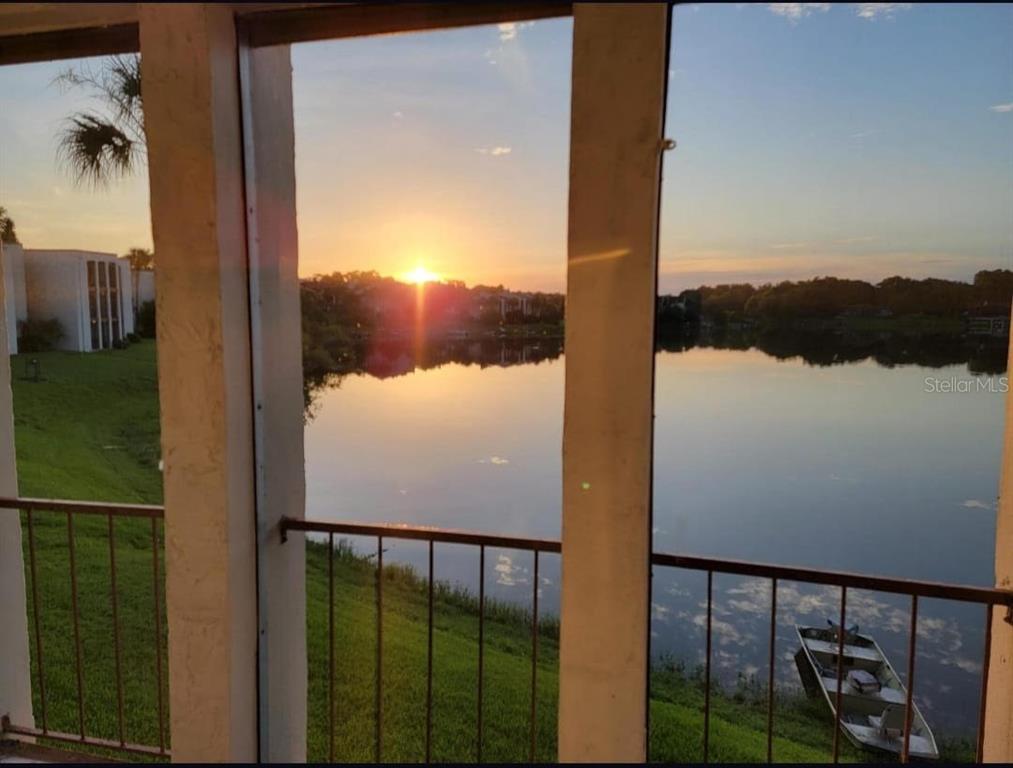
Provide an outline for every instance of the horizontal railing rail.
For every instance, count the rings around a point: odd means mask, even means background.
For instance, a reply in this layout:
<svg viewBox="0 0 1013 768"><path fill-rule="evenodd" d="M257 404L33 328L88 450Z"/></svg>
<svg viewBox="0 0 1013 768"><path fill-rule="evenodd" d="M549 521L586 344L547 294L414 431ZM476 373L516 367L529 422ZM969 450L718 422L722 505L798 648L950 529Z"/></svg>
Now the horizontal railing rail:
<svg viewBox="0 0 1013 768"><path fill-rule="evenodd" d="M31 598L32 635L39 701L37 717L41 727L11 722L6 713L0 713L0 733L52 740L62 743L105 749L125 754L168 758L166 719L164 708L165 678L163 668L162 620L159 522L165 518L162 506L52 499L0 497L0 509L25 515L28 545L28 580ZM150 521L154 650L156 672L158 745L132 743L126 740L124 708L124 680L117 572L115 521L124 518ZM106 517L109 560L111 627L115 674L117 738L112 740L87 733L85 722L84 662L82 645L75 521L80 516ZM42 628L35 518L38 513L65 515L67 528L67 544L76 701L77 731L70 733L50 728L45 669L45 645Z"/></svg>
<svg viewBox="0 0 1013 768"><path fill-rule="evenodd" d="M865 590L911 597L906 686L905 721L900 757L903 763L909 760L913 711L918 605L919 598L932 598L979 604L986 607L984 650L976 756L981 762L993 610L1004 607L1007 622L1013 614L1013 591L1001 589L737 560L654 552L650 559L651 565L705 572L707 576L703 730L702 745L704 763L709 759L713 594L714 573L769 579L771 583L771 604L768 665L767 738L767 762L773 761L776 616L778 581L785 581L837 587L841 590L839 627L846 627L847 590ZM329 758L334 759L334 662L333 567L334 539L336 535L376 537L377 665L375 759L382 758L382 620L383 538L429 542L428 578L429 588L429 652L426 710L426 762L431 758L433 549L435 543L474 545L480 547L478 673L478 727L476 757L480 763L482 755L483 638L486 546L533 552L535 573L533 584L531 738L529 757L535 761L535 696L538 624L538 553L563 553L559 540L516 537L406 525L371 524L284 518L279 525L283 542L291 531L327 534L329 547L328 575L329 585ZM839 762L845 643L845 632L837 633L835 724L832 748L833 762Z"/></svg>
<svg viewBox="0 0 1013 768"><path fill-rule="evenodd" d="M129 504L122 504L106 502L82 501L55 499L0 497L0 509L19 511L39 511L62 512L78 515L113 515L119 517L138 517L162 519L164 515L164 507L155 505Z"/></svg>
<svg viewBox="0 0 1013 768"><path fill-rule="evenodd" d="M395 524L372 524L336 522L283 518L280 527L283 538L290 531L329 533L373 537L380 536L393 539L431 541L437 543L476 545L508 549L560 553L561 545L558 540L518 537L459 530Z"/></svg>
<svg viewBox="0 0 1013 768"><path fill-rule="evenodd" d="M851 572L788 566L732 559L714 558L662 553L652 553L651 560L653 565L764 578L776 578L783 581L794 581L913 596L925 597L1009 607L1013 607L1013 591L996 588L961 585L930 581L869 575Z"/></svg>

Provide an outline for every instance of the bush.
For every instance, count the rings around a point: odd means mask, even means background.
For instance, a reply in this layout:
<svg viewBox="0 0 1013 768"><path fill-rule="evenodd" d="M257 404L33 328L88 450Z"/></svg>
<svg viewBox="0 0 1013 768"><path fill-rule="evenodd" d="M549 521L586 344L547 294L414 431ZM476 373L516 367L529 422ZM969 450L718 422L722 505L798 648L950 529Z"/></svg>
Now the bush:
<svg viewBox="0 0 1013 768"><path fill-rule="evenodd" d="M19 352L43 352L52 350L65 335L62 325L56 317L46 320L36 320L30 319L22 322L19 328L20 332L18 342Z"/></svg>
<svg viewBox="0 0 1013 768"><path fill-rule="evenodd" d="M138 334L134 332L129 332L131 333L127 333L125 337L127 342L131 343L131 344L140 342L141 338Z"/></svg>
<svg viewBox="0 0 1013 768"><path fill-rule="evenodd" d="M117 339L113 341L112 346L114 349L121 350L128 348L128 342L124 339Z"/></svg>
<svg viewBox="0 0 1013 768"><path fill-rule="evenodd" d="M137 333L140 337L147 338L155 338L156 332L156 324L155 305L154 301L146 301L139 307L135 324Z"/></svg>

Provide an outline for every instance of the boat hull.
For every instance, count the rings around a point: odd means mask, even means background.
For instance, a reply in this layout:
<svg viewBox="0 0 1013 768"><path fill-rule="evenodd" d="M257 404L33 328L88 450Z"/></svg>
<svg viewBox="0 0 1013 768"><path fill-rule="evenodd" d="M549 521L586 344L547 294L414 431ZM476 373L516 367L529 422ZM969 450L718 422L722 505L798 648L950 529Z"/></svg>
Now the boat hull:
<svg viewBox="0 0 1013 768"><path fill-rule="evenodd" d="M907 692L887 658L873 638L855 633L846 633L842 674L840 727L847 739L858 748L881 753L900 754L903 749L903 711L906 706ZM838 698L837 681L839 639L835 630L796 626L800 647L794 658L803 687L810 698L822 697L835 719ZM937 759L939 755L934 737L917 706L913 705L911 732L909 740L909 756L924 759ZM861 691L848 679L848 672L856 668L873 675L880 684L878 691Z"/></svg>

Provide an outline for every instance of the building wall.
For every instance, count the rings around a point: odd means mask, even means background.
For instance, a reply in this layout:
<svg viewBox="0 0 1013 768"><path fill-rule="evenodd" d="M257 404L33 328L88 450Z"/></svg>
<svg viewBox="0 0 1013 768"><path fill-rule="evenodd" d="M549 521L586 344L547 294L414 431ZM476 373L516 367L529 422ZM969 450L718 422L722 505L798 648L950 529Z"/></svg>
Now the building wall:
<svg viewBox="0 0 1013 768"><path fill-rule="evenodd" d="M58 349L70 351L89 351L91 346L87 310L87 279L82 252L27 249L25 253L24 266L28 313L29 319L36 320L58 319L63 328L64 336L57 345Z"/></svg>
<svg viewBox="0 0 1013 768"><path fill-rule="evenodd" d="M17 341L19 323L27 319L26 292L24 269L24 257L23 248L16 244L2 244L0 248L3 260L4 292L4 308L8 340L9 354L17 354L18 350Z"/></svg>
<svg viewBox="0 0 1013 768"><path fill-rule="evenodd" d="M121 336L134 332L133 296L132 283L129 266L113 254L83 251L28 249L24 251L23 268L27 316L35 320L58 319L63 327L65 336L56 347L61 350L84 352L92 350L91 313L89 303L88 262L102 263L118 271L118 302ZM111 336L106 336L98 345L103 348L111 346ZM111 307L107 306L107 318L111 315Z"/></svg>
<svg viewBox="0 0 1013 768"><path fill-rule="evenodd" d="M133 274L136 281L137 293L135 304L138 307L147 302L155 302L155 275L154 271L148 270L140 270Z"/></svg>

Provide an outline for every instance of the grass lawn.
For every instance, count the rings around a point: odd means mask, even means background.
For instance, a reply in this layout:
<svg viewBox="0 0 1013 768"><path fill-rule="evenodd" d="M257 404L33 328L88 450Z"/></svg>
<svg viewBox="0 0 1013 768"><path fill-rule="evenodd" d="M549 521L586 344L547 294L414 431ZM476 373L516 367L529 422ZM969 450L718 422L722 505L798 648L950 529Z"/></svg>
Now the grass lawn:
<svg viewBox="0 0 1013 768"><path fill-rule="evenodd" d="M22 496L157 503L161 500L155 348L149 341L123 351L39 354L41 381L25 376L27 355L12 358L19 482ZM343 546L335 551L335 758L340 761L370 761L374 758L376 642L375 567ZM383 757L389 761L420 761L424 758L427 648L426 582L400 566L384 568ZM158 744L151 525L142 519L115 522L126 740L146 744ZM435 603L432 750L435 761L471 761L476 757L478 611L474 597L440 584ZM522 610L487 602L485 631L484 760L526 761L530 744L531 647L530 618ZM86 733L117 739L117 697L110 586L108 522L98 518L75 522ZM42 512L34 516L49 728L77 732L75 649L70 597L66 515ZM698 681L672 665L661 665L653 672L651 754L655 761L699 761L701 753L703 691ZM324 761L328 754L327 546L307 545L307 606L309 670L309 758ZM764 761L766 756L766 712L763 691L712 694L711 760ZM778 699L774 759L793 762L827 762L833 732L827 711L807 700ZM558 625L549 617L540 617L537 682L537 759L555 758L558 678ZM36 717L40 722L41 704L33 635L33 667ZM844 759L857 759L857 753L847 747Z"/></svg>

